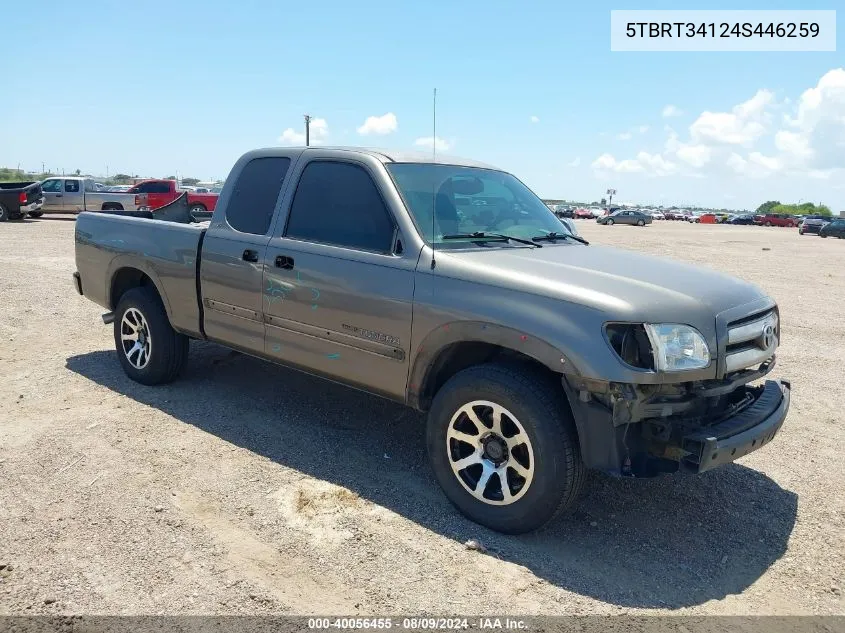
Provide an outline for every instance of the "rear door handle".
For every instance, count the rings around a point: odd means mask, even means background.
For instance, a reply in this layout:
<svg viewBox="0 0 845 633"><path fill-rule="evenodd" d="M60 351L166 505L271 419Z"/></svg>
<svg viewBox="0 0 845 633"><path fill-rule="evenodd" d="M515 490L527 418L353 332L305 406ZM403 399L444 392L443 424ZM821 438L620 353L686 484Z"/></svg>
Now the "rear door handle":
<svg viewBox="0 0 845 633"><path fill-rule="evenodd" d="M63 194L57 194L56 197L59 198L63 197Z"/></svg>
<svg viewBox="0 0 845 633"><path fill-rule="evenodd" d="M280 255L275 258L275 266L286 270L290 270L294 268L294 258L287 256Z"/></svg>
<svg viewBox="0 0 845 633"><path fill-rule="evenodd" d="M243 253L242 258L244 261L251 262L258 262L258 255L257 251L250 249L246 249Z"/></svg>

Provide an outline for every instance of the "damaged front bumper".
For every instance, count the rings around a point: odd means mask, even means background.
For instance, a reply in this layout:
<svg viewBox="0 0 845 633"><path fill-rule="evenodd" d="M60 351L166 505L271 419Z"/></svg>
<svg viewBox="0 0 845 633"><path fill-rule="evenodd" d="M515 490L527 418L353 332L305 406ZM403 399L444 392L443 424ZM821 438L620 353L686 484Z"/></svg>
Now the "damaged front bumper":
<svg viewBox="0 0 845 633"><path fill-rule="evenodd" d="M762 392L756 400L738 414L730 417L719 423L683 436L681 448L684 455L680 461L682 469L691 472L703 472L740 458L770 442L781 428L789 409L791 388L790 382L784 380L776 381L770 380L765 382Z"/></svg>
<svg viewBox="0 0 845 633"><path fill-rule="evenodd" d="M788 380L767 380L762 384L750 385L770 372L776 361L772 358L756 368L737 372L720 380L653 386L586 381L565 377L563 381L578 431L583 461L588 467L623 476L644 477L679 471L699 473L733 461L769 443L780 429L789 409L791 386Z"/></svg>

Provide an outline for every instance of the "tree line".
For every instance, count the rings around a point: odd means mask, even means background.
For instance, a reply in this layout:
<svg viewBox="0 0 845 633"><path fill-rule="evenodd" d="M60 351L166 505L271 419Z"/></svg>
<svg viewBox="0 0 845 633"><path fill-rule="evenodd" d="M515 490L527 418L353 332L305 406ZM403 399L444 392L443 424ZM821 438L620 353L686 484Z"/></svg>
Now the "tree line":
<svg viewBox="0 0 845 633"><path fill-rule="evenodd" d="M828 217L833 216L830 208L822 204L816 205L811 202L807 202L800 204L784 204L779 201L766 201L757 208L756 213L761 215L766 214L808 215L818 215Z"/></svg>
<svg viewBox="0 0 845 633"><path fill-rule="evenodd" d="M63 175L49 171L39 173L16 169L0 167L0 182L42 181L47 178L56 177ZM132 184L133 180L138 178L138 175L133 176L128 174L119 173L107 178L98 177L86 175L105 185L119 185ZM188 177L181 179L181 184L187 186L193 186L199 183L201 179ZM83 175L80 170L78 169L66 175L73 175L78 176ZM178 180L174 175L164 177L165 179Z"/></svg>

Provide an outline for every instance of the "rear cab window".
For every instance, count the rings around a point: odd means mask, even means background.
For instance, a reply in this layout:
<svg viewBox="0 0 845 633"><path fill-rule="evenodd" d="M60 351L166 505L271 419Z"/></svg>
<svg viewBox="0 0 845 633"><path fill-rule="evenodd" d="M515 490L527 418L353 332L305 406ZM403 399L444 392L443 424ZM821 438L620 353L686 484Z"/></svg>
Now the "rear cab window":
<svg viewBox="0 0 845 633"><path fill-rule="evenodd" d="M225 218L228 225L238 232L257 235L264 235L268 233L282 185L291 162L289 157L261 157L250 160L244 167L239 175L225 210Z"/></svg>

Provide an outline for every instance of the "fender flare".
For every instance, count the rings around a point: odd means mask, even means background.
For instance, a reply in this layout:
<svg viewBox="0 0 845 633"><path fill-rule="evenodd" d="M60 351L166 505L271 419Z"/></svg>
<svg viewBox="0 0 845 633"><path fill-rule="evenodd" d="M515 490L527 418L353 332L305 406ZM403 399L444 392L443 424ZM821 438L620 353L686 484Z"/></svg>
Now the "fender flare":
<svg viewBox="0 0 845 633"><path fill-rule="evenodd" d="M406 403L415 408L419 408L425 395L424 390L435 362L443 350L456 343L471 342L488 343L519 352L534 359L556 373L579 375L577 368L559 349L542 339L516 329L501 325L476 321L456 321L441 325L427 334L415 351L409 375L406 397Z"/></svg>
<svg viewBox="0 0 845 633"><path fill-rule="evenodd" d="M152 281L163 303L169 321L171 321L171 310L167 296L163 290L163 286L154 268L147 262L128 255L116 257L110 262L106 277L107 281L106 295L106 300L112 311L117 307L111 296L115 277L120 270L127 269L132 269L137 270L148 276Z"/></svg>

